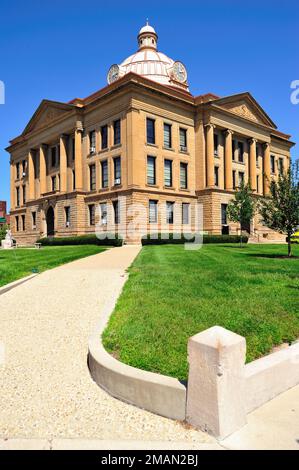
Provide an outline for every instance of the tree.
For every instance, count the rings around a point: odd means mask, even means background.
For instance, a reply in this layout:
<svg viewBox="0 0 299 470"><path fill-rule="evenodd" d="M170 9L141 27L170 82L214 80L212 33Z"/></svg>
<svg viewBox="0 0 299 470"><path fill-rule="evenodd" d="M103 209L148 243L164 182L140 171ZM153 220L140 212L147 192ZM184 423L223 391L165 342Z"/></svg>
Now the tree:
<svg viewBox="0 0 299 470"><path fill-rule="evenodd" d="M9 228L8 225L2 225L0 228L0 243L1 241L1 240L5 239L6 233ZM0 244L1 246L1 242Z"/></svg>
<svg viewBox="0 0 299 470"><path fill-rule="evenodd" d="M277 181L272 180L270 183L270 197L265 198L260 201L259 210L264 223L268 227L281 233L287 235L288 249L288 256L291 257L292 253L291 236L299 224L299 159L294 164L290 166L287 172L280 174Z"/></svg>
<svg viewBox="0 0 299 470"><path fill-rule="evenodd" d="M227 215L230 220L236 223L240 223L240 236L241 234L240 242L241 247L242 245L242 229L245 224L249 224L254 215L255 211L255 204L253 199L252 194L251 188L249 184L245 184L242 182L239 188L235 193L234 198L229 203L227 209Z"/></svg>

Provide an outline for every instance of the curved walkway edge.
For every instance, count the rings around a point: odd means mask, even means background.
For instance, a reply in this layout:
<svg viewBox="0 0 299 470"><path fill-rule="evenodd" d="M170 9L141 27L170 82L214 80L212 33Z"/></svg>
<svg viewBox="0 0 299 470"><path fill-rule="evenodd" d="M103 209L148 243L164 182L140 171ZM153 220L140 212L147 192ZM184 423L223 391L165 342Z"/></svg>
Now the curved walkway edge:
<svg viewBox="0 0 299 470"><path fill-rule="evenodd" d="M105 349L102 343L101 337L104 330L114 309L117 299L113 298L107 303L103 312L101 318L89 340L89 350L88 359L89 369L92 377L97 384L114 397L130 404L168 418L179 420L185 420L186 395L186 387L176 379L166 376L141 370L122 363L111 356ZM137 247L135 257L140 252ZM124 276L124 285L128 277Z"/></svg>

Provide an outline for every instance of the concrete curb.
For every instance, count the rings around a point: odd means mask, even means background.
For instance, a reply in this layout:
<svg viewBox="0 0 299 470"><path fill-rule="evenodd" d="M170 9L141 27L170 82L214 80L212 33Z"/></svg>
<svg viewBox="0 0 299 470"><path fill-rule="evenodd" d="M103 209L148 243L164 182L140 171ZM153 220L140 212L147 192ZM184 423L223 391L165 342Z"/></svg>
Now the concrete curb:
<svg viewBox="0 0 299 470"><path fill-rule="evenodd" d="M40 273L35 273L28 276L22 278L18 280L12 282L1 287L0 288L0 295L1 295L18 286L28 281L38 275Z"/></svg>
<svg viewBox="0 0 299 470"><path fill-rule="evenodd" d="M177 420L185 420L186 412L186 387L177 380L171 377L145 371L124 364L112 357L105 349L101 341L101 337L117 301L117 296L105 305L106 306L99 322L89 340L89 344L88 363L91 375L95 382L111 395L125 402L165 417ZM124 276L123 281L123 286L129 276Z"/></svg>

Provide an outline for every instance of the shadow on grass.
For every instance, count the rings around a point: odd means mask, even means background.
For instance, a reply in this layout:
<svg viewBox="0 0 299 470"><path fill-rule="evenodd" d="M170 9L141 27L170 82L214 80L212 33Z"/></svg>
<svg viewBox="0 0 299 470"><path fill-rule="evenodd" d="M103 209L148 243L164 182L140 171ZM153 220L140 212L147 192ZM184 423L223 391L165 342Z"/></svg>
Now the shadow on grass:
<svg viewBox="0 0 299 470"><path fill-rule="evenodd" d="M277 259L283 259L298 260L299 258L299 256L295 256L289 257L286 255L278 254L256 253L246 253L246 257L247 256L258 258L262 258Z"/></svg>

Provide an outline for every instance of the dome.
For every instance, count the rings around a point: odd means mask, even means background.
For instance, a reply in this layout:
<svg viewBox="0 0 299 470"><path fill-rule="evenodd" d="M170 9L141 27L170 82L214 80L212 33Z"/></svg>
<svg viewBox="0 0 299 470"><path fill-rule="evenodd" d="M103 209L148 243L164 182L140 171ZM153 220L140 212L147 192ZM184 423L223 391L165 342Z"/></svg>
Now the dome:
<svg viewBox="0 0 299 470"><path fill-rule="evenodd" d="M154 81L162 84L180 88L188 91L187 74L185 67L181 62L175 61L163 53L157 50L157 41L158 37L155 29L147 23L147 24L140 29L138 36L138 44L139 48L137 52L131 55L119 65L115 64L110 67L107 78L109 84L114 81L131 72L142 76Z"/></svg>
<svg viewBox="0 0 299 470"><path fill-rule="evenodd" d="M147 24L140 29L139 34L139 35L145 33L151 33L156 34L156 32L154 28L147 23Z"/></svg>
<svg viewBox="0 0 299 470"><path fill-rule="evenodd" d="M164 54L151 49L143 49L138 51L134 54L129 57L121 63L120 68L123 73L123 75L132 72L146 77L157 82L164 84L169 85L170 77L169 73L174 63L172 59L168 57Z"/></svg>

